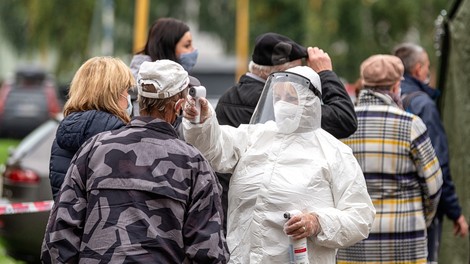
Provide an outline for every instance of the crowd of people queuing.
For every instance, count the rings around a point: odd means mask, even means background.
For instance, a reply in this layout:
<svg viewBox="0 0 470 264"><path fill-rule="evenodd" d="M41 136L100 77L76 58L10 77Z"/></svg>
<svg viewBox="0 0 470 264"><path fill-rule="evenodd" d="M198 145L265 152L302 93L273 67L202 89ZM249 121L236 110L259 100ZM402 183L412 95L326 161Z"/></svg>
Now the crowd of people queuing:
<svg viewBox="0 0 470 264"><path fill-rule="evenodd" d="M221 96L215 109L205 98L198 98L199 110L194 99L188 95L190 89L204 84L190 75L198 56L189 27L183 21L172 18L160 18L153 23L143 50L134 55L129 66L116 57L91 57L76 71L64 110L64 120L60 123L52 148L50 163L50 177L54 200L41 251L41 262L47 263L291 263L289 239L306 239L307 263L417 263L436 262L443 216L447 216L454 221L455 233L464 236L468 235L468 226L459 204L450 175L446 136L434 101L439 91L428 86L429 62L427 54L420 46L408 43L399 45L391 54L375 54L366 59L359 68L361 89L354 104L335 71L328 53L317 47L304 47L286 36L272 32L261 34L256 38L247 73ZM293 210L301 211L286 221L282 214Z"/></svg>

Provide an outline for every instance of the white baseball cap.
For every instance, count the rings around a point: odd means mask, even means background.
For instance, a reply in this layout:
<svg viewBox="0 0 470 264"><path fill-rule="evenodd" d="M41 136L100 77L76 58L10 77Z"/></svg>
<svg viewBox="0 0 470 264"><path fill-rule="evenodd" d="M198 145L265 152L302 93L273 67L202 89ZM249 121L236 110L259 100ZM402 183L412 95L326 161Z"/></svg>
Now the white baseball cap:
<svg viewBox="0 0 470 264"><path fill-rule="evenodd" d="M200 85L200 81L189 75L180 64L170 60L159 60L152 62L144 61L140 67L138 75L138 91L139 95L149 98L162 99L172 97L190 86ZM142 91L142 84L151 84L155 87L156 91Z"/></svg>

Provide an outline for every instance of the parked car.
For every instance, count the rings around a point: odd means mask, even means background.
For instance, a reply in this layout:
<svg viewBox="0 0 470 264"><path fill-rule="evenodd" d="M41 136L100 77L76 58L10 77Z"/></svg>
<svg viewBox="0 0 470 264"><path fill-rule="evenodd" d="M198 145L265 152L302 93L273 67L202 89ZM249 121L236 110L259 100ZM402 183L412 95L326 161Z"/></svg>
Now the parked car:
<svg viewBox="0 0 470 264"><path fill-rule="evenodd" d="M29 66L30 67L18 68L16 71L14 77L6 80L0 89L0 137L17 138L22 138L41 124L57 114L61 111L61 103L58 96L57 89L54 78L43 69Z"/></svg>
<svg viewBox="0 0 470 264"><path fill-rule="evenodd" d="M52 143L55 137L55 132L62 117L59 114L56 118L50 119L41 125L24 138L16 148L11 151L6 163L2 178L3 182L2 191L2 200L12 204L29 202L48 201L52 201L52 193L49 178L49 162ZM3 241L7 254L17 259L23 260L29 263L39 263L40 252L42 241L50 210L44 211L0 215L0 235Z"/></svg>

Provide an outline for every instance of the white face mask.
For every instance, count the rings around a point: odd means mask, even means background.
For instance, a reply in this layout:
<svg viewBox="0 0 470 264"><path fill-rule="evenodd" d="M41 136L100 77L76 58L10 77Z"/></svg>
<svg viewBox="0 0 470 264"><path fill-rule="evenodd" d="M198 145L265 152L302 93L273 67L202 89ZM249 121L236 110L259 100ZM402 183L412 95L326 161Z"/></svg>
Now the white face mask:
<svg viewBox="0 0 470 264"><path fill-rule="evenodd" d="M299 119L297 116L297 114L299 107L298 105L286 102L287 101L279 100L274 105L274 113L275 119L279 132L286 133L290 133L296 130L298 126Z"/></svg>
<svg viewBox="0 0 470 264"><path fill-rule="evenodd" d="M133 108L131 100L131 96L129 95L127 95L127 100L128 104L126 109L126 113L130 116L132 115Z"/></svg>

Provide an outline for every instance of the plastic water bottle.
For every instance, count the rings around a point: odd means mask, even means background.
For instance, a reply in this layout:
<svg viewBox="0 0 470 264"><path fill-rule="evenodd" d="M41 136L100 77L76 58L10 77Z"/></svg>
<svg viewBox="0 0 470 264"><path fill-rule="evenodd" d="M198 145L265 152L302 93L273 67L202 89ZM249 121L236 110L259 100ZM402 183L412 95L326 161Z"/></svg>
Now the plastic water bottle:
<svg viewBox="0 0 470 264"><path fill-rule="evenodd" d="M308 254L307 243L307 238L304 238L296 240L293 239L292 236L288 236L289 238L289 263L292 264L309 264ZM298 214L301 214L301 211L297 210L292 210L284 213L284 217L285 219L289 219L294 216Z"/></svg>

